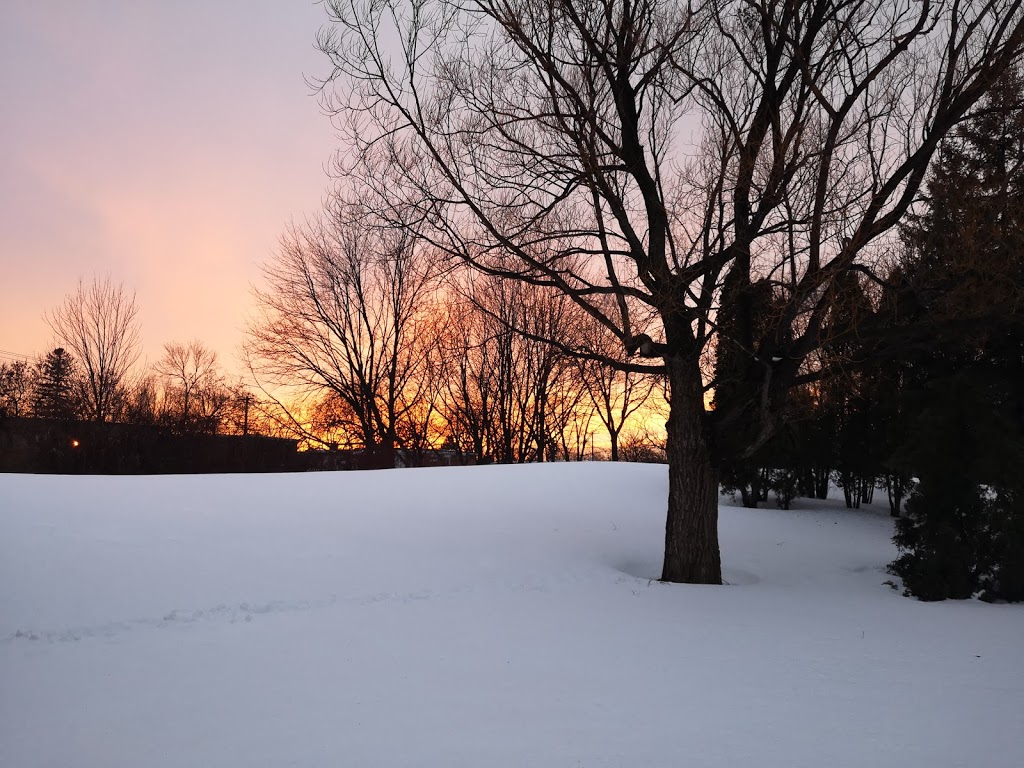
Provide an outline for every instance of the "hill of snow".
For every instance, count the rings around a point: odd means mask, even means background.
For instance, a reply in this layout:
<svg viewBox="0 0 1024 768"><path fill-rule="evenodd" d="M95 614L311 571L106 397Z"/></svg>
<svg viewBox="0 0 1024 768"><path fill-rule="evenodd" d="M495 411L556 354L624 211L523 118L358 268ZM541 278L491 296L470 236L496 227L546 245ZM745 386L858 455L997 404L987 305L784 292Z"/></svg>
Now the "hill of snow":
<svg viewBox="0 0 1024 768"><path fill-rule="evenodd" d="M850 512L834 501L788 512L721 507L724 588L665 585L651 579L659 574L667 482L663 466L565 464L291 475L156 477L57 477L0 475L0 766L147 768L322 766L715 768L1017 766L1024 764L1024 607L972 602L920 604L882 585L894 554L886 505Z"/></svg>

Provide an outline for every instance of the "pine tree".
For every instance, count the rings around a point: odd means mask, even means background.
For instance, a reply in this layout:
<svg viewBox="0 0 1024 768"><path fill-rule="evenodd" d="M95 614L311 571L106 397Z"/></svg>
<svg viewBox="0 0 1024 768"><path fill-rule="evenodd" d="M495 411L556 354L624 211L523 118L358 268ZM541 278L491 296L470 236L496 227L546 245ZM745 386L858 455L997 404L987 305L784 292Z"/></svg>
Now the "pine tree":
<svg viewBox="0 0 1024 768"><path fill-rule="evenodd" d="M950 377L934 379L919 395L922 404L912 429L914 437L907 450L909 461L917 469L919 480L906 505L907 515L897 521L894 542L903 554L889 567L892 573L902 578L907 591L923 600L961 599L970 597L979 590L983 571L985 500L982 482L989 453L978 428L979 411L983 412L977 377L967 371Z"/></svg>
<svg viewBox="0 0 1024 768"><path fill-rule="evenodd" d="M837 467L837 478L844 491L847 508L859 508L862 501L870 503L878 465L873 448L876 442L873 394L874 376L863 370L864 346L857 337L856 330L873 312L872 304L856 273L851 271L839 274L830 287L835 296L826 324L826 337L837 341L824 347L822 355L825 368L834 373L821 384L820 419L829 425L834 442L833 459Z"/></svg>
<svg viewBox="0 0 1024 768"><path fill-rule="evenodd" d="M36 376L32 409L33 413L36 417L68 420L77 418L81 413L79 392L80 388L76 364L73 357L63 348L56 348L47 354L36 366L35 372Z"/></svg>
<svg viewBox="0 0 1024 768"><path fill-rule="evenodd" d="M734 420L726 427L719 418L721 439L717 449L718 455L732 457L726 462L720 462L720 478L725 492L739 492L744 506L754 508L767 492L768 478L763 470L763 450L745 458L735 458L739 452L737 446L750 442L752 433L759 428L756 420L758 381L763 374L758 355L767 340L765 336L771 326L770 320L775 309L771 283L765 279L747 287L740 297L742 282L731 271L724 280L723 301L717 319L717 341L715 367L716 386L713 403L716 413L731 412Z"/></svg>
<svg viewBox="0 0 1024 768"><path fill-rule="evenodd" d="M1024 86L1018 73L1010 73L995 86L980 114L943 146L928 185L928 207L903 230L911 257L902 267L898 323L930 331L902 361L899 401L909 433L895 453L895 464L914 471L920 481L907 503L907 518L899 521L895 541L902 553L890 570L902 577L909 592L924 599L971 596L984 588L992 599L1024 598L1024 515L1018 460L1024 456L1024 164Z"/></svg>

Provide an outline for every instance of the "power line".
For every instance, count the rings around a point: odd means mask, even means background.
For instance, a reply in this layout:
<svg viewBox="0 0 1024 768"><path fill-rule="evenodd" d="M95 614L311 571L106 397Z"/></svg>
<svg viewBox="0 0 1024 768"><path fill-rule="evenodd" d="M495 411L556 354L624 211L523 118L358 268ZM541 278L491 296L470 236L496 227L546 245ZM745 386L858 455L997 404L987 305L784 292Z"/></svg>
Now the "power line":
<svg viewBox="0 0 1024 768"><path fill-rule="evenodd" d="M18 362L31 362L33 358L27 355L0 349L0 357Z"/></svg>

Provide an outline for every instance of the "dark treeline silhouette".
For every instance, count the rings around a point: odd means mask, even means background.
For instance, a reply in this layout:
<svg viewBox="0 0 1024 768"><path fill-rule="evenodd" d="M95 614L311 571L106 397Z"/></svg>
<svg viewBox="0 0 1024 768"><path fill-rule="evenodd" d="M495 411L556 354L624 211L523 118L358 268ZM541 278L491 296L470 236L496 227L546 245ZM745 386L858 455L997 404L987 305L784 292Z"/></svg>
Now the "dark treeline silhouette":
<svg viewBox="0 0 1024 768"><path fill-rule="evenodd" d="M298 468L293 457L286 461L281 457L295 452L296 440L289 438L266 414L259 398L241 384L229 384L219 367L216 354L197 341L165 344L164 355L150 370L138 371L139 331L135 299L108 278L79 284L57 309L45 315L59 344L32 362L26 359L0 363L0 471L97 473L267 471Z"/></svg>
<svg viewBox="0 0 1024 768"><path fill-rule="evenodd" d="M252 330L248 358L261 394L242 384L228 384L215 353L198 341L165 344L163 356L147 370L106 368L102 414L98 419L93 386L80 354L58 346L33 362L0 363L0 419L8 418L7 431L36 437L7 442L5 450L27 451L26 456L0 458L2 465L22 471L221 471L238 463L215 457L219 449L198 448L195 460L181 458L189 446L226 446L228 441L196 441L185 437L258 435L288 439L312 453L250 469L340 469L609 458L639 461L664 461L664 442L656 409L665 401L660 379L602 369L527 335L557 327L600 343L601 330L567 302L530 288L462 271L442 270L433 254L387 238L365 215L357 225L341 216L294 234L269 274L266 292L258 294L266 314ZM87 451L69 451L71 436L84 421L118 426L100 430ZM125 293L107 283L88 310L102 318L108 297L117 308ZM167 459L165 469L146 440L158 442ZM47 451L28 450L34 439L47 443ZM116 448L136 454L112 458ZM82 287L64 305L78 301Z"/></svg>
<svg viewBox="0 0 1024 768"><path fill-rule="evenodd" d="M241 386L229 387L210 364L198 368L186 360L176 374L164 373L163 360L154 373L130 380L126 372L104 397L103 419L96 418L96 410L90 406L90 386L77 357L60 346L46 353L34 364L22 361L0 364L0 471L54 473L95 473L99 474L270 471L292 471L306 468L295 457L297 440L289 438L261 412L259 400ZM187 347L168 345L168 351L188 350L190 355L203 347L195 342ZM216 358L203 350L198 358L212 363Z"/></svg>
<svg viewBox="0 0 1024 768"><path fill-rule="evenodd" d="M0 472L16 472L54 474L161 474L299 471L313 467L296 452L297 440L257 435L183 434L161 425L40 418L0 417Z"/></svg>
<svg viewBox="0 0 1024 768"><path fill-rule="evenodd" d="M96 409L91 405L92 389L78 356L62 347L53 348L34 363L23 361L0 363L0 416L160 426L179 434L260 434L280 436L280 429L263 413L260 400L241 384L229 385L217 366L215 354L194 341L187 345L167 344L164 356L153 369L134 378L126 370L104 396L102 418L96 418Z"/></svg>
<svg viewBox="0 0 1024 768"><path fill-rule="evenodd" d="M619 448L624 442L663 444L657 406L664 401L663 377L613 370L545 341L553 335L595 347L615 345L615 337L567 298L528 284L511 282L447 263L436 249L397 230L362 205L338 197L317 220L289 230L276 259L265 266L265 287L255 294L261 313L250 326L246 355L249 371L264 390L280 393L269 412L309 446L354 448L383 457L384 464L398 451L407 456L444 449L481 463L515 463L637 456ZM653 449L644 458L658 458Z"/></svg>

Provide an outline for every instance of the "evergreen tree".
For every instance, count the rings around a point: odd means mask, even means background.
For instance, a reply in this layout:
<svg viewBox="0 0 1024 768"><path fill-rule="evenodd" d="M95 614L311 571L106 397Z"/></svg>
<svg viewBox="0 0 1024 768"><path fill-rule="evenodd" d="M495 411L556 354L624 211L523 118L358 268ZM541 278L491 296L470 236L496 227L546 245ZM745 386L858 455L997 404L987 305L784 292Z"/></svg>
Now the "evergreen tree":
<svg viewBox="0 0 1024 768"><path fill-rule="evenodd" d="M985 410L979 396L979 381L968 372L950 377L937 379L918 395L924 401L913 427L914 438L907 450L909 463L917 468L919 480L906 505L907 515L898 520L894 541L903 554L889 567L892 573L902 578L907 591L923 600L970 597L979 589L985 551L984 534L985 502L982 480L989 453L977 424L978 415Z"/></svg>
<svg viewBox="0 0 1024 768"><path fill-rule="evenodd" d="M991 569L982 579L983 599L992 600L1024 601L1024 485L1018 477L1017 482L1007 484L997 489L994 496L988 503L989 533L991 537ZM1018 453L1015 458L1024 462L1024 457Z"/></svg>
<svg viewBox="0 0 1024 768"><path fill-rule="evenodd" d="M717 317L717 340L715 364L715 388L713 404L715 413L732 412L732 420L727 425L718 418L721 437L716 453L720 456L735 457L741 453L738 446L749 443L757 429L758 391L759 380L763 375L758 356L767 339L775 306L771 283L765 279L746 286L736 272L729 272L724 281L722 306ZM744 506L754 508L765 498L770 483L762 457L768 452L762 448L750 456L720 462L720 478L724 491L731 493L739 492Z"/></svg>
<svg viewBox="0 0 1024 768"><path fill-rule="evenodd" d="M913 483L913 471L905 462L900 460L899 449L907 443L911 428L910 422L918 406L908 395L908 384L913 374L912 355L904 355L897 358L876 354L874 363L866 373L872 381L874 421L875 425L874 442L880 477L879 486L886 490L892 517L900 517L904 501L911 491ZM882 291L877 316L887 322L899 327L904 317L912 313L906 309L907 300L912 293L902 267L897 266L889 274L886 288Z"/></svg>
<svg viewBox="0 0 1024 768"><path fill-rule="evenodd" d="M911 255L899 276L897 325L928 330L901 363L899 406L910 428L893 461L920 479L907 505L908 517L899 522L895 541L903 553L890 569L903 578L909 592L927 600L970 596L984 588L992 599L1024 598L1024 523L1021 511L1020 457L1024 456L1024 134L1023 86L1018 72L1005 76L988 96L983 112L943 146L928 185L928 208L905 227L904 236Z"/></svg>
<svg viewBox="0 0 1024 768"><path fill-rule="evenodd" d="M76 419L81 413L80 383L76 364L73 357L63 348L56 348L47 354L35 367L35 381L32 408L33 415L40 418L65 419Z"/></svg>

